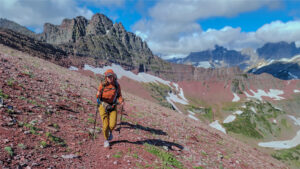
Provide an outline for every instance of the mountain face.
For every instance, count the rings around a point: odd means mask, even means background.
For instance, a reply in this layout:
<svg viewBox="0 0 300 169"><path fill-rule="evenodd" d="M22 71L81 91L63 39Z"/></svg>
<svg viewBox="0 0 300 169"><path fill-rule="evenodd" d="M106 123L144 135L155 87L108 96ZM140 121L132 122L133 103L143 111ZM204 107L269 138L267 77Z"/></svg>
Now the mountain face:
<svg viewBox="0 0 300 169"><path fill-rule="evenodd" d="M0 18L0 28L9 29L10 29L16 32L32 37L34 36L34 32L33 32L29 30L25 27L18 24L12 21L6 19Z"/></svg>
<svg viewBox="0 0 300 169"><path fill-rule="evenodd" d="M156 59L147 45L141 38L130 32L126 31L121 23L114 23L104 15L100 14L96 14L89 20L81 16L71 19L64 19L61 25L54 25L47 23L44 26L44 31L36 36L36 38L44 42L60 46L62 48L67 52L73 55L83 57L92 57L98 60L106 60L123 65L125 65L141 69L140 71L157 70L162 66L162 61Z"/></svg>
<svg viewBox="0 0 300 169"><path fill-rule="evenodd" d="M67 53L60 48L56 46L54 46L50 44L39 41L31 37L13 31L9 29L4 29L0 28L0 44L11 47L20 51L25 52L37 57L50 61L63 66L68 66L68 63L66 62L67 56L68 58Z"/></svg>
<svg viewBox="0 0 300 169"><path fill-rule="evenodd" d="M35 34L24 27L15 23L2 18L0 22L0 27L14 31L35 39L38 42L45 44L51 45L55 48L62 50L68 55L76 66L83 65L88 61L95 66L101 66L113 63L119 64L130 70L135 70L141 72L149 72L156 73L164 69L170 69L170 64L155 56L152 53L145 42L143 42L141 38L130 32L126 31L121 23L114 23L103 14L96 14L89 20L81 16L71 19L64 19L61 25L54 25L47 22L44 26L44 31L39 34ZM13 43L20 45L18 40Z"/></svg>
<svg viewBox="0 0 300 169"><path fill-rule="evenodd" d="M298 54L300 54L300 48L297 48L295 44L295 42L290 43L284 42L279 42L277 43L267 43L262 47L257 49L257 52L260 58L262 58L266 60L277 60L283 58L290 58Z"/></svg>
<svg viewBox="0 0 300 169"><path fill-rule="evenodd" d="M296 79L300 79L300 55L298 55L290 59L283 59L275 61L274 60L264 65L258 66L260 67L254 67L247 72L257 74L267 73L272 75L280 79L287 80Z"/></svg>
<svg viewBox="0 0 300 169"><path fill-rule="evenodd" d="M168 60L171 62L185 64L191 64L197 67L211 68L226 67L230 67L237 66L243 69L247 66L246 61L250 59L251 58L247 55L241 54L242 53L234 50L227 50L226 48L216 45L214 50L208 50L200 52L193 52L189 54L186 58Z"/></svg>

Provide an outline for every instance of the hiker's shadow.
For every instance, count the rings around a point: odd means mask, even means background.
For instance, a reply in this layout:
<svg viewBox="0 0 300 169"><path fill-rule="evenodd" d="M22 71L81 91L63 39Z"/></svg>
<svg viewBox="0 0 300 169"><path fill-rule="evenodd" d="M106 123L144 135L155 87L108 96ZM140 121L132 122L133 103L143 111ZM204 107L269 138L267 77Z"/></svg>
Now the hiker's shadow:
<svg viewBox="0 0 300 169"><path fill-rule="evenodd" d="M150 145L163 147L164 146L168 147L169 150L181 150L179 151L183 150L184 147L181 145L176 143L165 141L158 139L145 139L147 140L136 141L120 140L116 141L112 141L110 144L111 147L116 144L121 143L127 143L139 145L150 144Z"/></svg>
<svg viewBox="0 0 300 169"><path fill-rule="evenodd" d="M118 125L120 126L116 129L116 131L120 131L123 128L132 129L136 129L145 131L149 132L153 134L160 135L167 135L167 133L159 129L149 128L151 127L145 127L138 124L135 124L135 125L128 122L122 122Z"/></svg>
<svg viewBox="0 0 300 169"><path fill-rule="evenodd" d="M181 145L176 143L165 141L158 139L146 139L144 140L136 141L120 140L116 141L112 141L110 144L111 147L119 143L128 143L132 144L141 145L146 144L146 143L151 145L163 147L164 146L168 147L168 149L173 150L174 150L174 147L177 150L182 150L184 147ZM158 129L154 129L149 127L145 127L138 124L135 125L128 122L121 122L119 126L121 126L115 130L119 132L122 128L135 129L146 131L147 131L153 134L160 135L167 135L167 133L163 131Z"/></svg>

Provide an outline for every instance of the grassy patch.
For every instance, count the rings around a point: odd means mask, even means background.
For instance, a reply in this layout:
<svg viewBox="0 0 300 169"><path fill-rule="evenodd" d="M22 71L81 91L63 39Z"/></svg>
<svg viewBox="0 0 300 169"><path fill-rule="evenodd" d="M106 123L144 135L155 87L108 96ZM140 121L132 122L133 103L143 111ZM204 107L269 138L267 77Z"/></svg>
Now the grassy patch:
<svg viewBox="0 0 300 169"><path fill-rule="evenodd" d="M38 131L40 131L42 130L34 126L34 123L24 123L24 126L30 129L30 133L35 135L39 135Z"/></svg>
<svg viewBox="0 0 300 169"><path fill-rule="evenodd" d="M211 122L213 121L213 115L212 108L208 107L210 108L200 108L194 105L186 105L185 108L186 109L195 113L197 117L203 117Z"/></svg>
<svg viewBox="0 0 300 169"><path fill-rule="evenodd" d="M40 142L41 148L45 148L49 146L46 141L42 141Z"/></svg>
<svg viewBox="0 0 300 169"><path fill-rule="evenodd" d="M123 153L124 152L120 151L118 152L114 154L113 153L113 157L117 158L121 158L123 154Z"/></svg>
<svg viewBox="0 0 300 169"><path fill-rule="evenodd" d="M6 82L8 86L12 86L14 84L15 80L14 78L11 78Z"/></svg>
<svg viewBox="0 0 300 169"><path fill-rule="evenodd" d="M5 147L4 150L11 156L15 155L14 154L13 149L10 147Z"/></svg>
<svg viewBox="0 0 300 169"><path fill-rule="evenodd" d="M25 71L22 73L30 77L31 78L35 77L34 76L33 72L29 71Z"/></svg>
<svg viewBox="0 0 300 169"><path fill-rule="evenodd" d="M179 168L183 168L183 164L176 159L173 155L152 145L148 144L144 144L146 151L147 151L152 154L159 158L162 162L163 164L163 168L172 168L174 167Z"/></svg>
<svg viewBox="0 0 300 169"><path fill-rule="evenodd" d="M95 122L96 121L92 118L88 118L87 121L89 123L94 124Z"/></svg>
<svg viewBox="0 0 300 169"><path fill-rule="evenodd" d="M286 121L284 122L278 123L280 124L273 123L273 119L275 119L279 116L283 114L285 114L286 113L273 107L271 103L267 102L256 102L250 101L245 103L246 107L246 108L243 109L243 113L239 115L236 115L236 119L233 122L229 123L223 124L227 131L232 132L250 137L259 139L264 138L268 136L276 137L276 136L281 130L281 123L286 123Z"/></svg>
<svg viewBox="0 0 300 169"><path fill-rule="evenodd" d="M55 143L59 145L65 147L63 146L67 146L67 145L64 140L59 137L57 137L53 135L49 132L47 132L46 135L47 139L51 140L50 141Z"/></svg>
<svg viewBox="0 0 300 169"><path fill-rule="evenodd" d="M19 147L24 150L25 149L28 147L21 143L17 145L19 146L17 147Z"/></svg>
<svg viewBox="0 0 300 169"><path fill-rule="evenodd" d="M297 146L293 148L281 150L275 150L277 151L272 154L272 157L278 160L283 161L287 163L293 167L298 168L300 168L300 145Z"/></svg>
<svg viewBox="0 0 300 169"><path fill-rule="evenodd" d="M167 94L173 90L168 86L160 83L145 83L144 86L151 92L151 96L159 102L159 104L165 107L172 108L172 106L168 101L167 103L166 97L169 95Z"/></svg>
<svg viewBox="0 0 300 169"><path fill-rule="evenodd" d="M6 93L5 95L1 89L0 90L0 97L4 99L8 99L9 97Z"/></svg>

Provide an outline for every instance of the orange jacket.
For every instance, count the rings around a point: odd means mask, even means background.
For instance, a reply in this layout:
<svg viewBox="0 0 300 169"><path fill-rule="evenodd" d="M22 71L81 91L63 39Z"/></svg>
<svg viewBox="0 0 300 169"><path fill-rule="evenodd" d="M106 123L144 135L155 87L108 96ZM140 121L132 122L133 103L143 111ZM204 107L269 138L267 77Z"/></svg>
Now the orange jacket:
<svg viewBox="0 0 300 169"><path fill-rule="evenodd" d="M106 85L103 91L102 98L103 101L107 103L112 104L116 94L117 94L117 87L116 89L115 84L110 84ZM117 100L118 98L119 103L122 103L123 101L122 95L121 92L121 88L119 84L118 96ZM100 93L101 93L103 86L102 82L99 86L98 91L96 97L102 99L99 97L101 97Z"/></svg>

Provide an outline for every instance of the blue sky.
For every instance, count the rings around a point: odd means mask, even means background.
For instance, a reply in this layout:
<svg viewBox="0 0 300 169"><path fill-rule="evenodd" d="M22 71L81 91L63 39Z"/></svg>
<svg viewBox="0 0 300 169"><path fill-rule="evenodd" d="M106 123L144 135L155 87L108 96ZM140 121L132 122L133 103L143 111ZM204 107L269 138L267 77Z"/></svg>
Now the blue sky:
<svg viewBox="0 0 300 169"><path fill-rule="evenodd" d="M244 48L251 48L255 49L268 42L277 42L281 41L292 42L296 42L297 46L300 46L300 0L12 0L0 0L0 17L12 20L37 32L42 32L44 22L48 22L59 25L64 18L72 18L80 15L90 19L93 14L98 13L103 13L115 22L121 22L127 30L132 32L143 38L154 53L158 54L164 58L179 57L183 57L192 52L210 49L213 49L215 45L220 45L232 49L241 50Z"/></svg>

